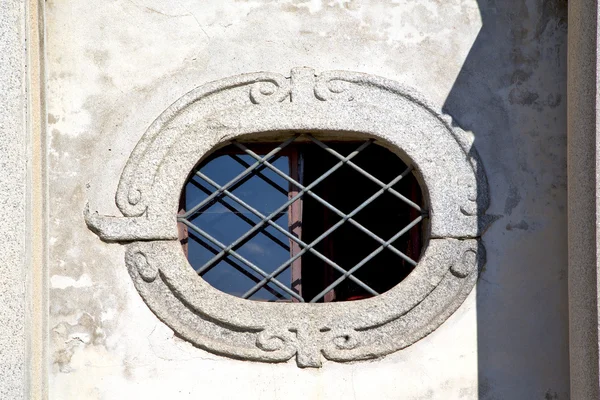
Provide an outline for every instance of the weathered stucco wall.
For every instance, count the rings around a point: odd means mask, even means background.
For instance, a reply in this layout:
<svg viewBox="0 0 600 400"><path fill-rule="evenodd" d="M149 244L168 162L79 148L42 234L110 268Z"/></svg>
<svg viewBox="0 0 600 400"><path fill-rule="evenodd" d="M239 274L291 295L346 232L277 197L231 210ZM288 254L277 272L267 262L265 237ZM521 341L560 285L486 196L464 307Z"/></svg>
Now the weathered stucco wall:
<svg viewBox="0 0 600 400"><path fill-rule="evenodd" d="M176 1L124 0L101 2L47 0L47 34L49 169L50 399L190 398L233 399L319 398L340 399L567 399L569 390L566 271L566 2L561 0L497 1L488 0L412 1ZM153 120L174 101L202 83L246 72L271 71L286 74L295 66L308 66L320 71L343 69L380 75L414 88L473 134L489 180L492 201L488 212L498 218L483 236L488 260L477 287L459 310L434 333L406 349L380 360L346 365L328 362L320 369L299 369L294 363L271 365L231 360L207 353L174 336L143 303L125 269L121 245L102 243L85 225L82 212L87 199L99 213L119 215L113 199L120 173L132 149Z"/></svg>

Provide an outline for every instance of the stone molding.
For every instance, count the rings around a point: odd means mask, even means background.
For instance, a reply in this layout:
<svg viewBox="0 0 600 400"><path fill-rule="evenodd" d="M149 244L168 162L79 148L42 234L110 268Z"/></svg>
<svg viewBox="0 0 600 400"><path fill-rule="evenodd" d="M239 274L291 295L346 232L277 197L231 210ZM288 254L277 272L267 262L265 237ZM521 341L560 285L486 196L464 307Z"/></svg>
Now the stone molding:
<svg viewBox="0 0 600 400"><path fill-rule="evenodd" d="M264 72L241 75L206 84L188 93L166 110L149 128L132 153L123 171L116 195L116 203L123 217L100 216L86 208L84 214L88 227L103 240L121 242L126 246L126 265L138 291L155 314L181 336L198 346L212 352L235 358L267 362L284 362L295 356L300 367L320 367L324 358L342 362L380 357L408 346L434 330L460 306L473 287L486 256L479 237L487 224L488 189L484 172L469 135L453 125L451 120L437 113L419 95L395 82L371 75L342 71L329 71L316 75L311 68L293 68L290 77ZM247 140L282 137L296 132L310 132L322 139L373 138L413 166L423 189L429 212L428 243L418 264L406 279L384 294L361 301L319 304L254 302L227 295L209 285L192 270L179 244L176 218L181 190L191 170L213 150L241 137Z"/></svg>

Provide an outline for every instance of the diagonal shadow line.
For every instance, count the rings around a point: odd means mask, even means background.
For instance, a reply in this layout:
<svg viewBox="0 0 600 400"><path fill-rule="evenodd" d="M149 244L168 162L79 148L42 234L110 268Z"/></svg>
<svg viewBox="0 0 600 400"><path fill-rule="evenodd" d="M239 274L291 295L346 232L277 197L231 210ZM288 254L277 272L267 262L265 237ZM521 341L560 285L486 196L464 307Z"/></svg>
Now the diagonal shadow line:
<svg viewBox="0 0 600 400"><path fill-rule="evenodd" d="M262 179L278 191L286 196L288 195L288 191L275 182L267 176L261 173L262 170L266 168L263 164L259 168L255 169L254 174ZM238 156L233 154L229 156L243 166L247 168L251 165ZM273 162L275 161L282 156L278 156L271 161ZM236 188L231 188L232 191Z"/></svg>
<svg viewBox="0 0 600 400"><path fill-rule="evenodd" d="M232 191L238 188L245 183L255 176L260 176L264 174L259 173L267 167L264 165L260 165L247 173L247 175L242 178L236 183L227 189ZM208 197L213 196L213 198L213 199L195 210L192 214L187 215L186 218L192 218L194 215L202 213L215 204L219 201L218 199L226 196L222 193L217 194L216 197L212 195L217 192L210 192ZM273 163L277 160L282 156L277 155L272 158ZM286 197L288 192L285 192Z"/></svg>
<svg viewBox="0 0 600 400"><path fill-rule="evenodd" d="M187 218L195 213L199 209L203 207L223 192L223 191L232 187L242 179L248 176L247 175L266 161L271 159L287 146L299 137L299 135L295 135L276 147L271 151L248 168L239 174L224 185L223 186L190 210L180 216L180 218Z"/></svg>
<svg viewBox="0 0 600 400"><path fill-rule="evenodd" d="M256 283L261 280L260 279L248 271L241 265L235 262L228 257L226 257L222 260L229 264L233 267L239 272L243 274L250 279ZM201 245L213 254L217 254L219 250L217 250L206 241L201 238L192 232L188 232L188 236L197 243ZM287 297L268 285L267 284L264 288L279 299L283 299ZM211 268L203 272L205 273L211 270ZM212 267L214 268L217 264Z"/></svg>
<svg viewBox="0 0 600 400"><path fill-rule="evenodd" d="M245 222L252 226L256 226L256 223L246 216L233 206L228 203L221 197L216 200ZM285 243L275 236L267 231L268 225L258 231L263 234L273 241L279 245L284 249L289 252L290 248L288 244ZM190 182L196 187L204 192L208 194L212 193L208 188L204 187L201 183L197 182L192 179ZM226 193L222 196L225 197Z"/></svg>
<svg viewBox="0 0 600 400"><path fill-rule="evenodd" d="M230 246L226 246L210 235L186 219L178 220L187 226L222 249L218 254L196 271L198 274L202 274L206 270L212 267L216 263L212 261L218 257L218 262L224 257L223 254L233 256L245 264L253 270L263 276L268 276L268 273L267 273L253 263L231 249ZM287 293L304 303L304 299L285 285L275 279L270 280L277 286Z"/></svg>

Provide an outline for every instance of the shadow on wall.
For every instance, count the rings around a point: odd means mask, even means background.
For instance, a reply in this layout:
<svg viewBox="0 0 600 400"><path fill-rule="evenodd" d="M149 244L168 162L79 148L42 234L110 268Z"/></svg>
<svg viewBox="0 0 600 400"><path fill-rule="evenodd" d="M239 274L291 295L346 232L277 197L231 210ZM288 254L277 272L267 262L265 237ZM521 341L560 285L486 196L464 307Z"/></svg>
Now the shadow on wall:
<svg viewBox="0 0 600 400"><path fill-rule="evenodd" d="M483 236L487 252L487 264L481 273L477 288L478 355L479 399L549 400L569 398L568 324L567 303L566 140L566 38L567 0L478 0L482 21L482 27L444 105L444 112L452 116L457 124L475 134L475 145L483 161L490 187L491 203L487 213L497 215L498 219Z"/></svg>

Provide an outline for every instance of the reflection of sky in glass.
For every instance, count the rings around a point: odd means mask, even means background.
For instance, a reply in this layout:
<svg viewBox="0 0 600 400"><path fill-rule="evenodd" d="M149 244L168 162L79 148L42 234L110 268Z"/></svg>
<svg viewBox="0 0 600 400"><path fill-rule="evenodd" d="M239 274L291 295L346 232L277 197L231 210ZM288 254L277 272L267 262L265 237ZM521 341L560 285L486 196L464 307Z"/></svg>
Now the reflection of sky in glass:
<svg viewBox="0 0 600 400"><path fill-rule="evenodd" d="M190 218L192 223L225 245L229 245L253 227L261 219L227 196L222 196L220 201L215 202ZM271 226L265 230L280 241L278 243L263 233L259 233L236 250L238 254L250 261L267 273L271 272L290 258L289 239ZM218 289L236 296L241 296L263 277L233 257L227 258L247 273L241 272L229 263L223 260L202 275L203 279ZM232 193L264 215L269 215L283 205L287 200L287 195L278 190L257 175L253 175L250 179L234 189ZM201 172L220 185L225 184L247 168L228 155L223 155L213 159L200 168ZM214 256L220 249L205 240L200 238L189 229L188 259L194 268L198 269ZM197 175L186 184L186 209L192 208L216 189ZM289 183L266 167L260 172L287 192ZM273 292L263 288L250 298L256 300L274 300L278 298ZM284 173L289 175L289 165L287 157L282 156L271 163ZM288 213L286 208L272 220L285 229L288 230ZM289 268L276 277L280 282L290 288L291 272ZM237 156L251 166L255 161L251 156L241 154ZM290 297L273 284L269 286L286 298ZM210 251L202 243L208 244L214 251Z"/></svg>

